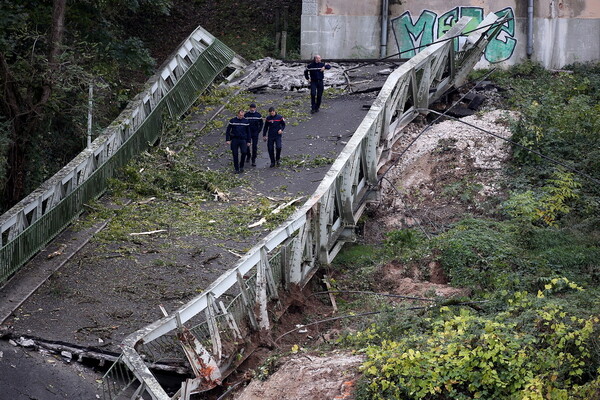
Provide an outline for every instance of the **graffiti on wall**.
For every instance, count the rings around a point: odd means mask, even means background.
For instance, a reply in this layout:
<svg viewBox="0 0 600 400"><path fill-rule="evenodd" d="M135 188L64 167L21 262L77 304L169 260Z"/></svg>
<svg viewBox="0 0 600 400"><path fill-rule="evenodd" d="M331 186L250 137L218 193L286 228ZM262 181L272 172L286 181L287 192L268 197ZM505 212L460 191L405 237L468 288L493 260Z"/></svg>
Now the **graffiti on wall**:
<svg viewBox="0 0 600 400"><path fill-rule="evenodd" d="M432 43L445 33L463 16L473 17L466 28L465 32L475 29L484 17L483 7L457 7L441 15L429 10L423 10L417 20L413 23L413 18L409 10L396 18L392 19L392 27L401 58L409 58L413 56L420 50L418 46L424 46ZM516 46L514 12L511 6L494 13L501 17L508 16L510 19L502 25L501 30L497 36L489 42L485 50L484 57L489 63L495 63L507 60L513 55ZM459 45L455 39L455 46Z"/></svg>

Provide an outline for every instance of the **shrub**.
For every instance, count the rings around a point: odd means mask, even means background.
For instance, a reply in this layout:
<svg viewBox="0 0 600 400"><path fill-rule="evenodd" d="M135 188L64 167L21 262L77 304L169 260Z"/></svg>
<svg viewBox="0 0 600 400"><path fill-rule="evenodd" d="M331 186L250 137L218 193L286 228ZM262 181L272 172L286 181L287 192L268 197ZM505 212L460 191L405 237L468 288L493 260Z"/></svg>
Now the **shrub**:
<svg viewBox="0 0 600 400"><path fill-rule="evenodd" d="M599 334L600 320L597 316L581 318L570 315L561 308L544 299L536 299L531 295L521 295L511 306L507 312L490 317L478 315L465 309L455 312L444 306L441 317L432 322L428 332L413 334L393 340L385 340L380 344L366 347L367 360L362 367L364 374L362 396L372 399L564 399L572 395L581 395L597 386L598 372L598 358L594 359L590 350ZM526 324L516 324L517 317L527 313ZM523 305L524 301L535 310L531 314Z"/></svg>

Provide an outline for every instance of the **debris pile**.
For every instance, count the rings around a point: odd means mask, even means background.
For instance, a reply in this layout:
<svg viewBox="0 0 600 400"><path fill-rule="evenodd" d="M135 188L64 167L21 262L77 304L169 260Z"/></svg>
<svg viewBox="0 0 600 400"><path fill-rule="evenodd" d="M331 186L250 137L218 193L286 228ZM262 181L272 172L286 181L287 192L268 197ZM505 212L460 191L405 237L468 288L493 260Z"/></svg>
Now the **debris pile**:
<svg viewBox="0 0 600 400"><path fill-rule="evenodd" d="M280 60L268 58L255 61L251 67L246 70L251 70L265 62L269 63L268 67L253 83L247 90L254 92L268 89L272 89L288 91L308 91L310 86L304 75L304 71L306 67L306 63L286 63ZM336 63L330 63L331 69L325 71L325 78L324 83L326 88L331 87L346 86L346 80L343 73L344 67Z"/></svg>

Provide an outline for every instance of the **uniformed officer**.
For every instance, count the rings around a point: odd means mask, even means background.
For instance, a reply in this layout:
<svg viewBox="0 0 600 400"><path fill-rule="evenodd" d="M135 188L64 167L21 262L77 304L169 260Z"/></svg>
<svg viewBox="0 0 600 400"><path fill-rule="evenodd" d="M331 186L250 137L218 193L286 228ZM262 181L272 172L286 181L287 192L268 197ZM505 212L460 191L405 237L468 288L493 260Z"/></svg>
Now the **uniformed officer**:
<svg viewBox="0 0 600 400"><path fill-rule="evenodd" d="M247 119L244 118L244 110L239 110L236 117L235 117L230 120L226 130L226 143L231 146L235 171L235 173L240 173L244 172L244 165L246 154L251 143L250 124ZM238 163L238 152L241 152L241 159Z"/></svg>
<svg viewBox="0 0 600 400"><path fill-rule="evenodd" d="M280 166L280 157L282 146L282 135L286 125L285 120L282 116L277 113L274 107L269 107L269 116L266 117L263 130L263 140L267 142L267 147L271 163L269 167ZM268 133L268 139L267 136L267 131Z"/></svg>
<svg viewBox="0 0 600 400"><path fill-rule="evenodd" d="M263 126L263 121L262 117L260 113L256 111L256 104L253 103L249 105L249 111L246 112L244 116L248 121L250 125L250 129L252 142L251 153L249 149L247 156L247 161L252 162L251 166L256 166L257 151L257 147L259 138L259 134Z"/></svg>
<svg viewBox="0 0 600 400"><path fill-rule="evenodd" d="M320 55L315 55L313 61L309 64L307 66L304 72L305 78L309 81L311 89L310 91L311 95L311 113L318 112L321 104L322 95L324 90L324 86L323 82L324 76L324 71L330 69L330 65L323 62Z"/></svg>

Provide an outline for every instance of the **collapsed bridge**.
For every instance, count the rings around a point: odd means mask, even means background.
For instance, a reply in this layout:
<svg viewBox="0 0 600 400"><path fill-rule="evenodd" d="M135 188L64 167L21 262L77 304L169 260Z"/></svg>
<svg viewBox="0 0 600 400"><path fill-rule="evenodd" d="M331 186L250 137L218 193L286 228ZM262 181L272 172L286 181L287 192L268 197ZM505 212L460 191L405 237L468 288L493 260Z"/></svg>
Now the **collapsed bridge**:
<svg viewBox="0 0 600 400"><path fill-rule="evenodd" d="M455 53L455 38L461 35L469 19L464 17L439 41L418 54L390 75L368 113L315 192L289 219L259 242L232 268L206 289L204 293L162 319L130 335L122 344L123 354L103 379L105 398L116 399L131 386L137 388L130 398L189 399L191 395L215 387L240 363L240 348L252 345L249 339L253 332L269 331L270 327L269 309L281 316L289 293L306 285L321 264L329 264L344 244L354 239L354 229L368 202L376 199L379 183L378 172L388 161L401 129L450 89L462 85L490 39L501 24L496 15L490 15L468 37L463 47ZM182 382L180 390L172 396L168 395L148 366L174 354L187 358L195 377ZM234 298L226 305L222 299L228 294Z"/></svg>
<svg viewBox="0 0 600 400"><path fill-rule="evenodd" d="M104 398L128 398L183 399L217 385L239 362L240 347L253 345L247 340L253 333L270 329L269 310L283 311L289 294L309 281L320 264L329 264L344 244L354 239L354 229L368 202L376 199L379 182L378 170L388 161L401 129L447 91L462 84L501 21L492 15L473 32L459 52L455 52L455 39L462 34L468 20L462 20L437 43L427 48L391 74L368 113L315 192L295 214L251 249L234 267L219 278L200 295L172 313L129 336L122 344L122 354L103 379ZM63 226L77 216L82 204L101 194L102 181L134 154L156 139L162 114L166 110L176 115L184 111L201 85L195 84L213 80L199 71L224 69L235 56L205 31L184 43L147 92L140 96L125 118L118 120L110 135L94 145L87 158L74 160L71 172L61 177L36 200L26 204L12 217L3 221L3 249L13 249L2 254L3 266L18 265L14 257L18 254L25 261L34 250L34 238L42 238L37 245L52 237L48 221ZM180 390L173 396L168 395L151 369L165 359L174 357L187 361L195 377L182 382ZM51 215L63 217L61 222L49 219Z"/></svg>

